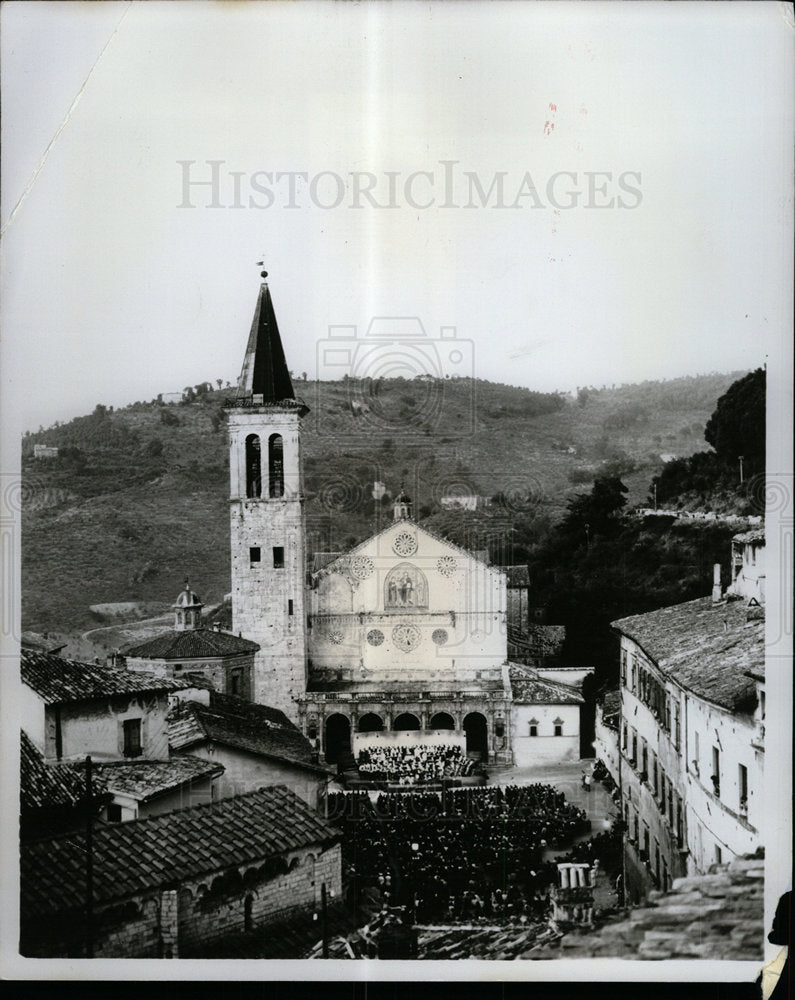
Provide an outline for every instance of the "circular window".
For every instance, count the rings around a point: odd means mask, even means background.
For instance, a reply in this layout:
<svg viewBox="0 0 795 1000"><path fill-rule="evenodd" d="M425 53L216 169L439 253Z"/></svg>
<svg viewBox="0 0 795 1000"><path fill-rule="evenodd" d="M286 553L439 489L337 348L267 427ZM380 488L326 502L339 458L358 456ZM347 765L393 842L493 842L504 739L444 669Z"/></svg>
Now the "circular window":
<svg viewBox="0 0 795 1000"><path fill-rule="evenodd" d="M441 575L448 577L452 576L455 573L457 565L455 557L449 556L442 556L437 561L437 568Z"/></svg>
<svg viewBox="0 0 795 1000"><path fill-rule="evenodd" d="M354 576L361 580L369 578L373 572L374 566L373 560L369 557L360 555L352 557L351 564L351 571Z"/></svg>
<svg viewBox="0 0 795 1000"><path fill-rule="evenodd" d="M404 624L395 626L392 632L392 638L397 648L405 652L412 650L418 646L421 638L419 629L413 625Z"/></svg>
<svg viewBox="0 0 795 1000"><path fill-rule="evenodd" d="M373 646L380 646L384 640L384 636L383 632L377 629L372 629L367 634L367 642Z"/></svg>
<svg viewBox="0 0 795 1000"><path fill-rule="evenodd" d="M415 536L411 532L403 531L398 534L395 539L393 545L393 549L398 555L403 557L413 555L417 549L417 541Z"/></svg>
<svg viewBox="0 0 795 1000"><path fill-rule="evenodd" d="M328 633L328 640L333 644L337 645L342 644L343 640L343 634L340 630L335 630Z"/></svg>
<svg viewBox="0 0 795 1000"><path fill-rule="evenodd" d="M446 644L448 640L448 632L444 629L435 629L432 633L432 641L438 646L442 646Z"/></svg>

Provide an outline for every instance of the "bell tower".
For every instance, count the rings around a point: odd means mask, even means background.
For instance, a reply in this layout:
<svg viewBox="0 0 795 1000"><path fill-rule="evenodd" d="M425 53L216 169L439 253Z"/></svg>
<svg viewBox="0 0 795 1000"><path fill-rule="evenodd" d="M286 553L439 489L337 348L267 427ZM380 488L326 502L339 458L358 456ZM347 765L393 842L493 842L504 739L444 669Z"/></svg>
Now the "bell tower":
<svg viewBox="0 0 795 1000"><path fill-rule="evenodd" d="M233 630L261 646L254 663L254 701L281 709L293 722L299 718L295 699L306 694L307 671L304 588L305 582L305 548L299 422L309 409L295 397L267 282L262 281L236 395L226 401L230 452L231 561Z"/></svg>

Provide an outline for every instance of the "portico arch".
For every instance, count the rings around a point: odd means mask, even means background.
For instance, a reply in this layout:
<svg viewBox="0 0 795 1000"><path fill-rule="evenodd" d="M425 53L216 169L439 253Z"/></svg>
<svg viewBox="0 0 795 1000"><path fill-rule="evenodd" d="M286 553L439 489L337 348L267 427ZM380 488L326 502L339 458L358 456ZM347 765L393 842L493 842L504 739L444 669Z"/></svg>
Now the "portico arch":
<svg viewBox="0 0 795 1000"><path fill-rule="evenodd" d="M420 722L416 715L409 713L402 713L396 717L393 723L393 731L411 731L420 729Z"/></svg>
<svg viewBox="0 0 795 1000"><path fill-rule="evenodd" d="M384 729L384 725L382 717L375 713L366 713L359 718L358 725L358 732L362 733L379 732Z"/></svg>
<svg viewBox="0 0 795 1000"><path fill-rule="evenodd" d="M466 737L466 752L480 753L484 760L488 758L488 733L486 716L479 712L471 712L463 719L463 726Z"/></svg>
<svg viewBox="0 0 795 1000"><path fill-rule="evenodd" d="M429 724L429 728L434 729L455 730L455 721L449 713L445 712L438 712L431 717Z"/></svg>
<svg viewBox="0 0 795 1000"><path fill-rule="evenodd" d="M340 713L334 713L325 720L325 758L328 763L336 763L341 756L351 751L351 731L350 720Z"/></svg>

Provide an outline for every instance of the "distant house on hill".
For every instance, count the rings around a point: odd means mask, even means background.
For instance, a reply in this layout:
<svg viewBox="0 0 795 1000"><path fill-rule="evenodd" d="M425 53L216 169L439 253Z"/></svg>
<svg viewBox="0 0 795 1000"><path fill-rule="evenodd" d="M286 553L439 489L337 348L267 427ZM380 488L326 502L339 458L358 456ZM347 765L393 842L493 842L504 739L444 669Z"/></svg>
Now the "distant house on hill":
<svg viewBox="0 0 795 1000"><path fill-rule="evenodd" d="M161 394L160 401L164 404L173 404L180 403L184 397L184 392L167 392Z"/></svg>
<svg viewBox="0 0 795 1000"><path fill-rule="evenodd" d="M313 747L299 729L280 710L209 691L192 690L176 694L169 714L168 735L172 759L186 753L224 766L224 773L218 780L218 795L228 796L270 785L284 784L311 806L317 807L320 793L332 772L318 765Z"/></svg>
<svg viewBox="0 0 795 1000"><path fill-rule="evenodd" d="M58 457L59 451L58 447L41 444L34 444L34 459L53 459Z"/></svg>
<svg viewBox="0 0 795 1000"><path fill-rule="evenodd" d="M212 628L203 624L202 611L203 605L186 580L185 587L173 605L175 616L174 628L145 641L121 650L126 668L131 671L144 671L175 680L190 674L192 679L199 675L216 691L250 700L253 694L252 679L255 653L261 648L256 643L222 630L220 615Z"/></svg>

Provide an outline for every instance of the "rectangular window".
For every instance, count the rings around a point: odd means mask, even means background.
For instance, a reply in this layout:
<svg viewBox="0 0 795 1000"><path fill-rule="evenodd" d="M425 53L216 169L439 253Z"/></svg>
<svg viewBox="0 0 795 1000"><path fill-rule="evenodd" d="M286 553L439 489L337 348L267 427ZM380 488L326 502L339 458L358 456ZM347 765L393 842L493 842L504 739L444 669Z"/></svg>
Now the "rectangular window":
<svg viewBox="0 0 795 1000"><path fill-rule="evenodd" d="M738 789L739 809L740 815L747 816L748 780L748 775L746 765L738 764Z"/></svg>
<svg viewBox="0 0 795 1000"><path fill-rule="evenodd" d="M682 810L682 802L681 798L677 793L676 798L676 827L678 844L681 848L684 844L684 824Z"/></svg>
<svg viewBox="0 0 795 1000"><path fill-rule="evenodd" d="M273 568L284 568L284 547L278 546L273 548Z"/></svg>
<svg viewBox="0 0 795 1000"><path fill-rule="evenodd" d="M648 750L646 740L642 738L642 749L641 772L646 775L646 780L648 780Z"/></svg>
<svg viewBox="0 0 795 1000"><path fill-rule="evenodd" d="M658 842L655 837L654 846L654 873L659 883L661 872L661 864L660 847Z"/></svg>
<svg viewBox="0 0 795 1000"><path fill-rule="evenodd" d="M294 603L292 599L288 599L288 616L293 616L294 612Z"/></svg>
<svg viewBox="0 0 795 1000"><path fill-rule="evenodd" d="M124 748L123 752L125 757L137 757L142 754L141 735L141 719L129 719L123 721L123 730Z"/></svg>
<svg viewBox="0 0 795 1000"><path fill-rule="evenodd" d="M116 803L110 803L107 807L107 820L114 823L122 821L122 810L120 805Z"/></svg>
<svg viewBox="0 0 795 1000"><path fill-rule="evenodd" d="M622 729L622 749L626 750L628 742L628 730L627 723L624 721Z"/></svg>
<svg viewBox="0 0 795 1000"><path fill-rule="evenodd" d="M631 666L631 688L632 692L636 692L637 682L637 668L634 661Z"/></svg>
<svg viewBox="0 0 795 1000"><path fill-rule="evenodd" d="M555 724L554 729L554 735L557 736L562 736L562 724Z"/></svg>
<svg viewBox="0 0 795 1000"><path fill-rule="evenodd" d="M662 890L665 892L669 891L670 887L669 876L667 864L663 858L662 867Z"/></svg>
<svg viewBox="0 0 795 1000"><path fill-rule="evenodd" d="M634 839L635 843L639 843L639 820L638 815L639 814L635 813L634 818Z"/></svg>
<svg viewBox="0 0 795 1000"><path fill-rule="evenodd" d="M633 766L637 766L638 752L638 744L637 733L633 728L632 733L632 760Z"/></svg>
<svg viewBox="0 0 795 1000"><path fill-rule="evenodd" d="M673 712L674 718L674 744L677 750L680 748L680 718L679 707L677 703L675 703Z"/></svg>
<svg viewBox="0 0 795 1000"><path fill-rule="evenodd" d="M624 648L621 653L621 674L622 684L625 688L627 685L627 652Z"/></svg>
<svg viewBox="0 0 795 1000"><path fill-rule="evenodd" d="M722 864L722 850L720 846L716 844L714 850L714 864Z"/></svg>
<svg viewBox="0 0 795 1000"><path fill-rule="evenodd" d="M659 796L658 771L658 767L656 755L652 751L651 756L652 789L655 797Z"/></svg>
<svg viewBox="0 0 795 1000"><path fill-rule="evenodd" d="M243 676L242 668L234 668L230 673L230 693L235 696L242 696Z"/></svg>
<svg viewBox="0 0 795 1000"><path fill-rule="evenodd" d="M670 733L671 729L671 706L670 697L666 697L665 710L665 720L664 727L666 731Z"/></svg>
<svg viewBox="0 0 795 1000"><path fill-rule="evenodd" d="M714 793L716 797L720 798L720 751L717 747L713 747L712 752L712 773L710 779L712 783Z"/></svg>
<svg viewBox="0 0 795 1000"><path fill-rule="evenodd" d="M529 728L529 733L530 737L537 737L538 733L538 729L537 724L530 723Z"/></svg>
<svg viewBox="0 0 795 1000"><path fill-rule="evenodd" d="M260 547L250 547L249 552L250 564L261 563L261 551Z"/></svg>
<svg viewBox="0 0 795 1000"><path fill-rule="evenodd" d="M668 790L668 813L670 822L673 827L674 821L674 810L673 793L672 786L669 781ZM663 802L663 809L665 812L665 802Z"/></svg>
<svg viewBox="0 0 795 1000"><path fill-rule="evenodd" d="M648 826L644 823L643 830L643 850L645 854L645 860L650 860L650 835Z"/></svg>

